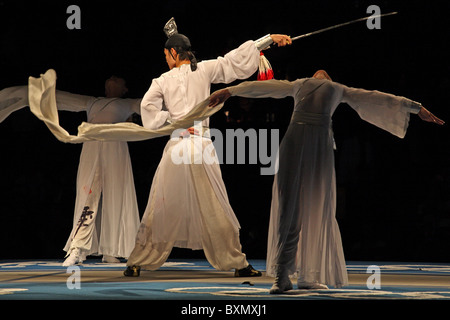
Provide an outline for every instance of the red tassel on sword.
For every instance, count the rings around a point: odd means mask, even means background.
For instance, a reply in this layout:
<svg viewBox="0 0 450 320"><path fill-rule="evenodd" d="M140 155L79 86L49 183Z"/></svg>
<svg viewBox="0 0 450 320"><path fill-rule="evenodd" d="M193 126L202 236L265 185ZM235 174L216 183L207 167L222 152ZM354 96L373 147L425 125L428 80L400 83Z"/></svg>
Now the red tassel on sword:
<svg viewBox="0 0 450 320"><path fill-rule="evenodd" d="M274 78L274 73L270 64L266 57L264 56L263 52L260 52L259 71L257 78L258 81L269 80Z"/></svg>

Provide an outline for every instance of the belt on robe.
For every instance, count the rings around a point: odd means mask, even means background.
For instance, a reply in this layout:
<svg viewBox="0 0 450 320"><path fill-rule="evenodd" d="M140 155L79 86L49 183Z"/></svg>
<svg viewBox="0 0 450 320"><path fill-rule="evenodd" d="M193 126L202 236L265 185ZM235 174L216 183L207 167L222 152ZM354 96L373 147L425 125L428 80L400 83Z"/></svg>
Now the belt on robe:
<svg viewBox="0 0 450 320"><path fill-rule="evenodd" d="M332 136L333 149L336 150L336 145L332 128L332 122L330 114L325 114L313 113L301 111L294 111L291 118L291 123L303 124L322 127L330 130L331 138Z"/></svg>
<svg viewBox="0 0 450 320"><path fill-rule="evenodd" d="M332 124L331 115L329 114L313 113L301 111L294 111L291 118L291 122L294 122L298 124L304 124L316 126L321 126L326 128L330 128Z"/></svg>

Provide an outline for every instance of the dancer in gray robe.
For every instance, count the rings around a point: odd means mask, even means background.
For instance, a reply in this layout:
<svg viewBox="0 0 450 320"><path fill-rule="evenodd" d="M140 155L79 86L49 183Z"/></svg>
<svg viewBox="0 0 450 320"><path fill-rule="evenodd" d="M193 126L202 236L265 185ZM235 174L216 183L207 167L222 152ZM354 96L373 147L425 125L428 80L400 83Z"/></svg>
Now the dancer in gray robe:
<svg viewBox="0 0 450 320"><path fill-rule="evenodd" d="M405 98L382 92L351 88L332 81L325 71L320 70L311 78L305 78L292 81L271 80L259 82L245 82L237 86L227 88L212 95L211 106L224 101L230 96L239 96L253 98L282 98L290 96L294 98L294 110L289 127L281 143L279 151L279 170L274 178L268 241L267 266L267 275L277 277L270 292L276 294L292 289L290 276L298 274L298 289L327 289L329 284L338 288L348 284L348 279L340 232L335 216L336 210L336 188L333 147L334 142L331 124L331 118L339 103L346 103L358 112L361 118L401 138L405 136L409 121L410 113L418 114L421 119L441 125L444 123L418 103Z"/></svg>

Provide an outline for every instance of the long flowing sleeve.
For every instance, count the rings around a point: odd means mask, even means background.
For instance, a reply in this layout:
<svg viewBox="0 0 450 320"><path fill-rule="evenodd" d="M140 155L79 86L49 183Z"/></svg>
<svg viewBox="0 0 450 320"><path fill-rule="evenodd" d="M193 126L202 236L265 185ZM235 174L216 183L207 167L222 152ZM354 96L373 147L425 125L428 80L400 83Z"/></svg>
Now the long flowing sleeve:
<svg viewBox="0 0 450 320"><path fill-rule="evenodd" d="M247 41L237 48L229 52L222 57L218 57L217 59L207 60L201 63L202 67L204 67L210 78L211 83L229 83L238 79L245 79L249 77L257 71L259 63L260 53L254 41Z"/></svg>
<svg viewBox="0 0 450 320"><path fill-rule="evenodd" d="M232 96L240 96L250 98L276 98L281 99L290 96L294 97L294 83L286 80L275 80L271 80L261 81L247 81L240 84L236 86L229 87L227 88Z"/></svg>
<svg viewBox="0 0 450 320"><path fill-rule="evenodd" d="M356 111L362 119L403 139L409 126L410 113L417 114L420 110L422 104L403 97L374 90L373 91L348 87L341 85L343 89L342 102L346 103Z"/></svg>
<svg viewBox="0 0 450 320"><path fill-rule="evenodd" d="M4 121L10 114L25 107L29 106L28 90L29 86L17 86L6 88L0 91L0 122ZM56 96L57 108L58 110L78 112L81 111L86 111L87 106L89 101L92 97L75 94L56 90Z"/></svg>
<svg viewBox="0 0 450 320"><path fill-rule="evenodd" d="M28 86L16 86L12 87L6 88L0 91L0 123L4 121L10 114L25 107L29 105L28 100Z"/></svg>
<svg viewBox="0 0 450 320"><path fill-rule="evenodd" d="M63 111L70 111L74 112L87 111L87 107L90 101L94 99L94 97L76 94L58 90L56 90L56 99L57 109Z"/></svg>
<svg viewBox="0 0 450 320"><path fill-rule="evenodd" d="M154 130L160 128L166 124L171 122L170 112L163 110L164 104L164 95L162 90L156 79L154 79L149 89L144 96L141 102L141 116L144 127L148 129Z"/></svg>
<svg viewBox="0 0 450 320"><path fill-rule="evenodd" d="M140 115L141 113L141 107L140 109L142 99L126 99L127 103L128 101L130 105L130 113L135 113Z"/></svg>

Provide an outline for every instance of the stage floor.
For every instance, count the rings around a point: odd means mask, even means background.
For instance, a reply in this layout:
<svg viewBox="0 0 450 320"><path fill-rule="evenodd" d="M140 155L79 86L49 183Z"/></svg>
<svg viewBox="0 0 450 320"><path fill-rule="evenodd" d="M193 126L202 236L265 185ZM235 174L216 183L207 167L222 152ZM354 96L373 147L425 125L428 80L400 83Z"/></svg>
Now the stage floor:
<svg viewBox="0 0 450 320"><path fill-rule="evenodd" d="M423 263L348 262L349 286L339 289L331 288L327 290L298 290L293 279L294 289L282 295L270 295L269 290L274 279L265 275L265 260L251 260L250 263L257 269L263 271L263 276L256 278L234 278L234 273L214 270L205 260L169 260L157 271L141 271L141 277L123 277L125 263L115 264L106 264L97 259L89 259L83 264L71 269L61 266L62 260L48 260L0 261L0 300L133 300L289 300L362 300L380 299L387 300L411 299L424 300L450 300L450 264ZM378 281L370 266L377 266L380 271ZM379 288L373 286L379 283Z"/></svg>

